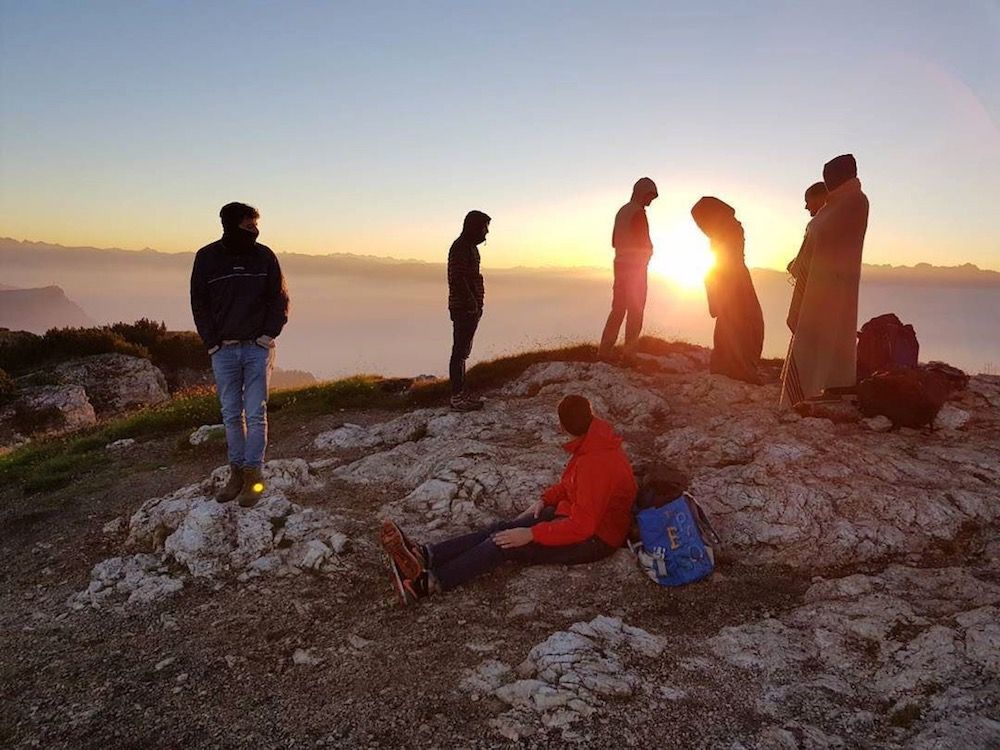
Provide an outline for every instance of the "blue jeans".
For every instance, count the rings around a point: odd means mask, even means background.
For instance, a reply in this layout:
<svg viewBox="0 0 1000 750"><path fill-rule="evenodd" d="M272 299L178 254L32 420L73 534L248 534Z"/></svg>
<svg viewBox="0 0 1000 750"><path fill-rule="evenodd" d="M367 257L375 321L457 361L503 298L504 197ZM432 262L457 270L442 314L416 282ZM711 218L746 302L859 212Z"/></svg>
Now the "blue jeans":
<svg viewBox="0 0 1000 750"><path fill-rule="evenodd" d="M274 349L261 347L251 342L223 345L211 358L226 433L229 463L244 467L257 468L262 466L267 440L267 406L268 388Z"/></svg>
<svg viewBox="0 0 1000 750"><path fill-rule="evenodd" d="M614 554L615 549L595 535L585 541L563 546L547 546L532 542L521 547L506 549L499 547L492 539L493 534L502 530L520 527L530 527L540 522L552 520L554 516L554 508L546 507L538 519L531 516L503 521L475 532L452 538L436 544L428 545L429 559L427 566L442 590L450 590L509 561L527 565L570 565L591 563Z"/></svg>

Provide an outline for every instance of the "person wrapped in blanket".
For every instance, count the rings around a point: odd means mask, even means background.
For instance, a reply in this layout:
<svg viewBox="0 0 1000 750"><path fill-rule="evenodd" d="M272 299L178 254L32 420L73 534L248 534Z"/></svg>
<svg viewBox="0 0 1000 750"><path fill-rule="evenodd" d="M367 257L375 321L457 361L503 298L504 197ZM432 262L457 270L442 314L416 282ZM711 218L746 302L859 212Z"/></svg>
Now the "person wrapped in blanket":
<svg viewBox="0 0 1000 750"><path fill-rule="evenodd" d="M379 539L388 556L394 588L401 604L406 606L432 594L451 590L508 562L523 565L570 565L591 563L609 556L622 546L630 529L637 484L620 438L609 423L594 416L589 400L579 395L567 395L557 407L561 428L573 438L563 446L570 456L560 480L517 517L435 543L421 544L414 542L391 520L383 521Z"/></svg>
<svg viewBox="0 0 1000 750"><path fill-rule="evenodd" d="M744 230L732 207L715 197L702 197L690 211L696 224L710 240L715 263L707 275L705 282L710 315L716 320L709 371L758 385L761 381L759 367L764 335L764 325L761 307L744 259Z"/></svg>

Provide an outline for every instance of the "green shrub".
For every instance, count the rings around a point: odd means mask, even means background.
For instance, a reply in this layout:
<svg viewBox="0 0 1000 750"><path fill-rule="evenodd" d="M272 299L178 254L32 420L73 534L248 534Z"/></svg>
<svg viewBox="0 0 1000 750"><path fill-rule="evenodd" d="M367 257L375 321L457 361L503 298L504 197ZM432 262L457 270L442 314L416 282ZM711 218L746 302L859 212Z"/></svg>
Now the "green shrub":
<svg viewBox="0 0 1000 750"><path fill-rule="evenodd" d="M199 336L194 331L168 332L165 323L143 318L132 323L118 322L109 329L131 343L142 346L149 352L152 362L163 370L175 370L185 368L200 370L210 369L210 359Z"/></svg>
<svg viewBox="0 0 1000 750"><path fill-rule="evenodd" d="M118 353L149 359L149 351L143 347L130 342L107 328L69 328L51 329L42 336L20 336L0 346L0 368L15 373L21 373L74 358L107 353Z"/></svg>
<svg viewBox="0 0 1000 750"><path fill-rule="evenodd" d="M161 338L149 347L150 352L153 363L164 370L173 370L185 368L197 370L209 370L211 366L210 358L200 338L195 332L184 331L167 333Z"/></svg>
<svg viewBox="0 0 1000 750"><path fill-rule="evenodd" d="M119 322L110 326L110 330L128 342L142 346L151 352L154 348L156 343L166 335L166 323L154 321L146 318L142 318L132 323Z"/></svg>

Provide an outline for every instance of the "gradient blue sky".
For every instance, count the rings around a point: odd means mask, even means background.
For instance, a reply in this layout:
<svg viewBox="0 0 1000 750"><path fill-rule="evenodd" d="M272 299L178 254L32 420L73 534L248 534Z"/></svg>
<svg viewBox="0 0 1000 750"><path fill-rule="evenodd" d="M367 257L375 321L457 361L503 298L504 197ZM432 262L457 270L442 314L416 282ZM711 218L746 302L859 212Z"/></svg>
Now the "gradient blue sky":
<svg viewBox="0 0 1000 750"><path fill-rule="evenodd" d="M359 253L440 260L468 208L482 208L494 217L485 265L606 265L611 219L637 177L647 174L659 182L661 197L649 210L660 259L685 255L698 240L686 210L702 194L715 194L734 204L747 229L749 264L781 268L796 251L806 219L800 193L819 176L823 161L846 150L855 153L872 206L867 262L1000 265L1000 2L989 0L958 2L499 2L318 3L296 2L1 2L0 10L0 235L69 244L190 251L218 236L217 207L230 200L247 200L262 209L261 239L278 251Z"/></svg>

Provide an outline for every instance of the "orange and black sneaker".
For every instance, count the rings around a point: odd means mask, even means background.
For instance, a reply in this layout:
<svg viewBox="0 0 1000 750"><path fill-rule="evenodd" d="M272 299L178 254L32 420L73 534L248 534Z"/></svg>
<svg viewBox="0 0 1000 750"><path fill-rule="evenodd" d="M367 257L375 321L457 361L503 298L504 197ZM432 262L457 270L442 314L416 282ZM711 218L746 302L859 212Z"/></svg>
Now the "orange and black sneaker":
<svg viewBox="0 0 1000 750"><path fill-rule="evenodd" d="M398 564L393 559L389 558L393 587L400 605L404 607L412 605L419 599L429 596L428 575L426 571L414 580L405 578Z"/></svg>
<svg viewBox="0 0 1000 750"><path fill-rule="evenodd" d="M379 536L380 543L390 558L400 569L405 579L416 580L425 572L427 561L423 548L413 543L393 521L387 520L381 524Z"/></svg>

